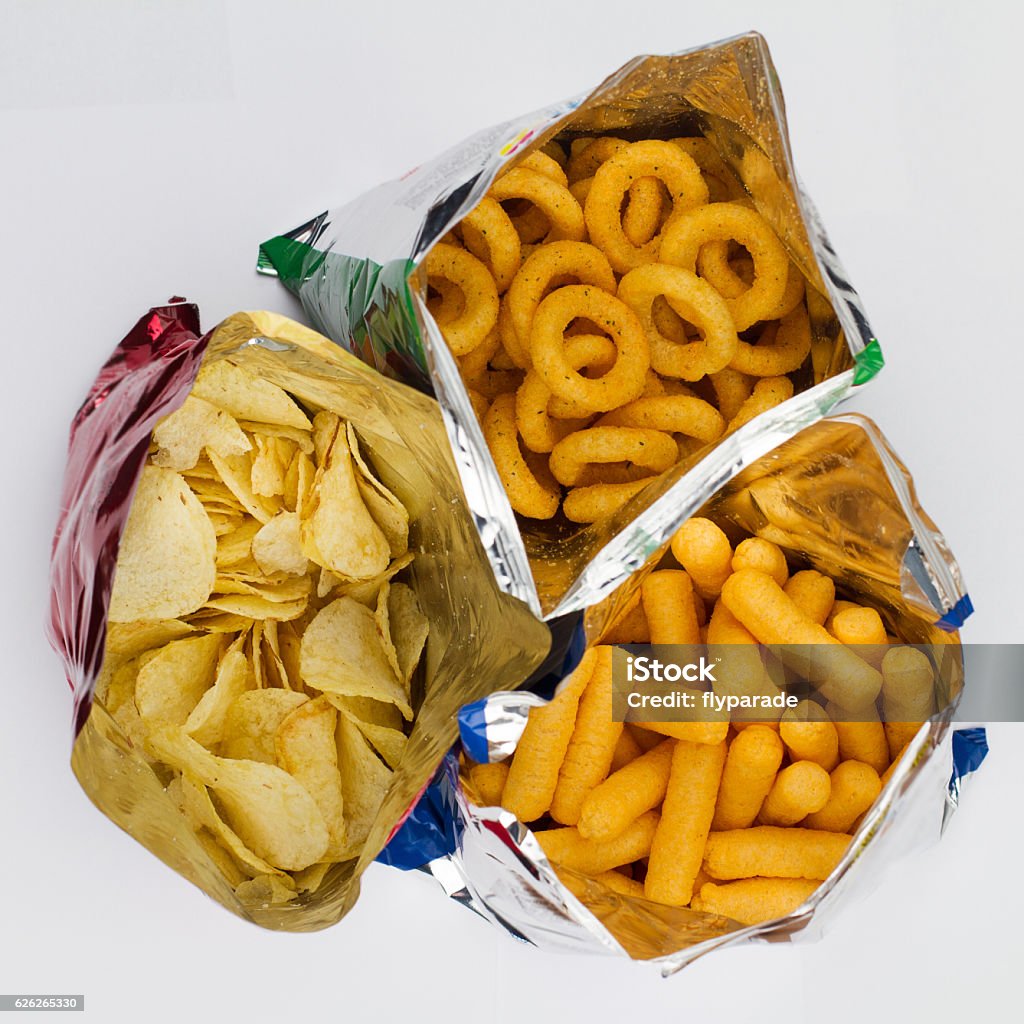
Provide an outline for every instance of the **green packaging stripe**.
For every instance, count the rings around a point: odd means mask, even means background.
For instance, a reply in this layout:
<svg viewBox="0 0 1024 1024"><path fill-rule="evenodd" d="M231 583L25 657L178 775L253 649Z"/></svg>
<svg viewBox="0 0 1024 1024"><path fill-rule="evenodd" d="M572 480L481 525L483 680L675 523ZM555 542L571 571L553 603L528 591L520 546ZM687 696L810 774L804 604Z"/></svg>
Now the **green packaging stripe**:
<svg viewBox="0 0 1024 1024"><path fill-rule="evenodd" d="M277 236L261 244L257 269L262 273L277 275L285 286L299 298L312 320L312 326L364 361L388 376L414 386L428 394L432 391L425 355L409 291L409 277L415 265L409 259L395 259L384 264L317 249L307 243L283 236Z"/></svg>
<svg viewBox="0 0 1024 1024"><path fill-rule="evenodd" d="M876 339L872 338L865 347L854 356L855 368L853 383L855 387L872 380L884 366L884 357L879 343Z"/></svg>

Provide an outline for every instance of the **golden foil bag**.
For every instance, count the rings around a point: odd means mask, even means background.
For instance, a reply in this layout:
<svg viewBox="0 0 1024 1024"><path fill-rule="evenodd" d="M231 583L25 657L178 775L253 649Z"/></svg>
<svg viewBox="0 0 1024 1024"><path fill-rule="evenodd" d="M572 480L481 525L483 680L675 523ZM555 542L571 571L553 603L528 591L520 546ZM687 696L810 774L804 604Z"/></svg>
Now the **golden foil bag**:
<svg viewBox="0 0 1024 1024"><path fill-rule="evenodd" d="M544 949L604 954L652 962L667 976L710 951L739 943L815 940L844 905L871 891L889 862L938 838L959 798L961 779L979 764L987 750L984 728L963 728L953 721L965 681L958 628L972 609L957 565L939 531L918 504L909 474L872 421L855 415L827 418L801 431L726 483L699 511L727 531L767 538L782 547L794 570L812 567L835 578L838 596L877 607L890 632L945 656L948 702L917 732L877 800L864 816L845 855L825 882L797 909L783 918L749 926L719 915L663 905L613 891L596 879L550 865L534 834L508 810L483 804L468 771L463 772L456 795L464 826L458 851L429 865L444 890L514 936ZM465 755L474 763L503 761L513 754L530 708L544 701L530 693L493 694L471 715L463 714L462 737ZM582 639L588 647L598 641L666 551L662 545L624 583L585 613Z"/></svg>
<svg viewBox="0 0 1024 1024"><path fill-rule="evenodd" d="M753 33L672 55L635 57L588 93L477 133L437 158L339 208L320 213L301 226L261 245L258 271L277 276L300 299L313 325L381 370L436 394L459 473L499 585L548 619L586 607L606 597L667 540L672 524L697 508L734 473L823 415L881 369L881 353L862 307L794 170L779 80L762 36ZM427 306L422 262L435 243L482 199L497 175L549 141L612 135L628 140L700 134L708 139L754 205L772 227L805 279L813 339L810 356L793 376L795 396L691 455L656 480L612 518L582 527L560 516L545 522L517 518L509 504L454 360Z"/></svg>
<svg viewBox="0 0 1024 1024"><path fill-rule="evenodd" d="M550 644L548 631L521 602L499 591L488 567L472 515L465 502L436 403L404 385L386 379L326 339L293 322L269 313L238 313L200 337L196 307L179 301L146 314L114 352L73 423L60 521L53 547L50 639L63 659L75 699L75 734L71 765L85 792L105 815L176 871L233 912L270 929L311 931L336 923L358 898L360 875L381 850L430 779L455 738L457 708L495 689L517 687L542 660ZM117 665L147 649L145 634L106 652L107 612L120 537L156 424L185 400L199 367L225 358L290 392L309 412L331 410L354 426L367 461L409 511L411 566L404 572L429 620L422 698L409 738L360 857L333 866L314 895L298 895L284 904L239 899L168 793L169 770L152 762L110 714L104 700Z"/></svg>

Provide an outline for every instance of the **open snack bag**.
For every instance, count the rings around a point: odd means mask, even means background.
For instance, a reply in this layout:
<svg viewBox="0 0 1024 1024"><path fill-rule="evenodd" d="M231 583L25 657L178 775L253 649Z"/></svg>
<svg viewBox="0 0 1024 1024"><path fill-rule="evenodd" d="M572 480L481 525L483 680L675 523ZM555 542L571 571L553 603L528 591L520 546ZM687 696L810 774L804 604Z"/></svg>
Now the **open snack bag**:
<svg viewBox="0 0 1024 1024"><path fill-rule="evenodd" d="M261 246L258 270L276 275L299 297L313 325L379 369L436 395L465 492L499 585L548 619L585 608L609 595L667 541L673 528L737 471L821 416L882 367L880 348L793 168L779 83L763 38L753 33L681 54L635 58L585 95L481 132L434 160Z"/></svg>
<svg viewBox="0 0 1024 1024"><path fill-rule="evenodd" d="M142 317L104 366L73 423L62 505L52 556L51 642L62 657L75 699L73 770L90 798L110 819L226 908L265 927L303 932L337 923L358 897L360 875L403 821L455 739L457 708L496 689L520 686L548 653L549 633L524 604L497 589L459 483L436 402L381 375L318 334L272 313L238 313L201 337L196 307L177 300Z"/></svg>
<svg viewBox="0 0 1024 1024"><path fill-rule="evenodd" d="M871 889L892 858L938 837L959 796L961 779L979 765L987 750L984 730L953 725L965 682L958 628L972 609L957 566L939 532L917 504L910 477L872 422L858 416L831 417L805 429L727 483L620 587L589 612L553 700L527 692L493 695L462 710L462 756L450 779L462 828L457 852L428 865L448 893L516 936L544 948L597 952L653 961L668 975L711 949L745 941L784 941L815 936L842 904ZM680 686L638 684L639 655L686 651L679 661L708 671ZM688 693L696 714L664 713L664 694Z"/></svg>

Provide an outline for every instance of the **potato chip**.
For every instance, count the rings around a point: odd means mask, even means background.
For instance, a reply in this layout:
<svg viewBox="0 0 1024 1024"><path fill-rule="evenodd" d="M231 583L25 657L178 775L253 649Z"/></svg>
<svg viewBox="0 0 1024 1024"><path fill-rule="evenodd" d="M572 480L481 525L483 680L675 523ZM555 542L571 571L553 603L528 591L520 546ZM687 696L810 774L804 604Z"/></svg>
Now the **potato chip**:
<svg viewBox="0 0 1024 1024"><path fill-rule="evenodd" d="M313 422L312 438L314 446L315 462L318 468L325 463L328 452L340 429L341 421L338 415L328 410L323 410L315 415Z"/></svg>
<svg viewBox="0 0 1024 1024"><path fill-rule="evenodd" d="M149 761L149 756L146 750L147 729L142 720L135 702L135 686L140 667L153 657L156 652L145 652L140 656L122 664L119 668L112 672L106 686L100 688L100 680L97 684L97 699L104 705L132 748L137 750Z"/></svg>
<svg viewBox="0 0 1024 1024"><path fill-rule="evenodd" d="M306 610L307 598L288 601L276 601L263 597L248 595L229 595L210 599L205 607L225 612L248 619L260 620L270 618L280 620L290 620L298 617Z"/></svg>
<svg viewBox="0 0 1024 1024"><path fill-rule="evenodd" d="M252 541L263 526L259 520L248 518L235 530L217 539L216 562L218 569L236 565L245 561L251 557L252 551Z"/></svg>
<svg viewBox="0 0 1024 1024"><path fill-rule="evenodd" d="M258 496L272 497L284 494L286 474L293 452L276 438L266 438L258 437L257 442L257 450L252 460L251 483L253 493Z"/></svg>
<svg viewBox="0 0 1024 1024"><path fill-rule="evenodd" d="M338 762L342 780L347 835L348 853L354 857L361 851L390 783L392 772L375 754L358 728L347 716L338 715L337 730Z"/></svg>
<svg viewBox="0 0 1024 1024"><path fill-rule="evenodd" d="M338 713L323 696L306 703L294 710L283 721L276 732L275 747L279 766L300 782L313 797L323 816L330 838L326 856L333 859L344 849L346 836L341 779L338 767L335 733Z"/></svg>
<svg viewBox="0 0 1024 1024"><path fill-rule="evenodd" d="M154 464L178 471L187 470L195 467L204 448L210 448L225 457L242 454L251 448L251 443L234 418L228 413L193 394L188 396L180 407L158 423L153 432L153 440L158 448L152 459Z"/></svg>
<svg viewBox="0 0 1024 1024"><path fill-rule="evenodd" d="M375 607L378 594L382 585L403 569L412 563L414 556L410 551L393 561L384 572L378 576L366 581L350 582L341 579L333 574L322 570L318 590L318 597L322 597L338 588L337 596L347 596L371 608Z"/></svg>
<svg viewBox="0 0 1024 1024"><path fill-rule="evenodd" d="M258 582L250 582L236 574L227 572L218 576L214 588L215 595L247 595L281 603L294 601L307 597L311 589L311 580L304 576L267 581L261 576Z"/></svg>
<svg viewBox="0 0 1024 1024"><path fill-rule="evenodd" d="M359 492L372 517L389 542L391 558L397 558L406 553L409 545L409 516L407 510L394 494L383 485L367 464L361 454L357 435L351 423L346 423L346 438L355 463Z"/></svg>
<svg viewBox="0 0 1024 1024"><path fill-rule="evenodd" d="M248 455L242 455L224 458L214 452L210 452L210 458L225 484L240 502L245 511L263 523L267 522L281 510L280 504L272 499L256 495L252 489L251 479L252 471L252 462Z"/></svg>
<svg viewBox="0 0 1024 1024"><path fill-rule="evenodd" d="M315 894L320 888L333 864L329 861L324 861L295 873L293 877L297 892L302 893Z"/></svg>
<svg viewBox="0 0 1024 1024"><path fill-rule="evenodd" d="M150 729L184 724L206 690L212 685L221 647L221 637L214 633L174 641L159 650L140 668L135 687L135 701L142 719Z"/></svg>
<svg viewBox="0 0 1024 1024"><path fill-rule="evenodd" d="M300 636L296 631L293 623L287 622L278 622L277 630L280 658L291 687L296 690L301 689L302 685L300 666Z"/></svg>
<svg viewBox="0 0 1024 1024"><path fill-rule="evenodd" d="M247 421L239 421L239 426L245 431L256 435L286 439L294 443L300 450L308 455L313 455L314 449L311 432L307 429L302 429L278 424Z"/></svg>
<svg viewBox="0 0 1024 1024"><path fill-rule="evenodd" d="M179 728L162 729L150 737L151 746L165 762L191 775L214 793L224 808L226 821L245 845L259 857L282 870L299 870L321 860L330 842L327 827L314 799L300 783L278 766L249 760L236 760L213 755Z"/></svg>
<svg viewBox="0 0 1024 1024"><path fill-rule="evenodd" d="M420 660L429 632L429 621L420 609L414 590L404 584L395 582L390 588L388 594L388 610L390 630L398 661L400 677L408 692L412 677Z"/></svg>
<svg viewBox="0 0 1024 1024"><path fill-rule="evenodd" d="M297 512L282 512L261 527L252 542L252 554L260 569L267 575L279 572L295 575L306 574L308 567L308 560L302 549L300 531L300 518Z"/></svg>
<svg viewBox="0 0 1024 1024"><path fill-rule="evenodd" d="M217 512L207 512L210 523L214 530L215 534L218 538L239 528L244 523L244 515L240 513L228 514Z"/></svg>
<svg viewBox="0 0 1024 1024"><path fill-rule="evenodd" d="M368 579L385 571L390 560L390 547L384 534L374 521L360 496L350 451L345 443L339 443L337 436L326 452L325 460L316 474L313 497L301 514L301 532L303 552L320 565L346 578L356 580Z"/></svg>
<svg viewBox="0 0 1024 1024"><path fill-rule="evenodd" d="M296 897L296 892L288 883L292 881L287 876L262 875L237 885L235 889L236 896L244 906L265 909L269 907L287 904Z"/></svg>
<svg viewBox="0 0 1024 1024"><path fill-rule="evenodd" d="M280 870L265 861L248 848L221 817L205 785L193 778L186 771L180 778L181 792L185 814L195 829L204 828L219 839L237 864L245 870L248 876L264 874L278 874Z"/></svg>
<svg viewBox="0 0 1024 1024"><path fill-rule="evenodd" d="M195 834L197 840L218 871L232 887L238 886L248 880L248 876L237 864L234 859L215 835L205 828L200 828Z"/></svg>
<svg viewBox="0 0 1024 1024"><path fill-rule="evenodd" d="M207 515L180 475L171 470L147 465L142 472L120 545L108 616L112 622L129 622L146 619L172 619L188 614L203 606L211 592L215 576L216 535Z"/></svg>
<svg viewBox="0 0 1024 1024"><path fill-rule="evenodd" d="M224 358L204 365L198 373L192 393L228 412L238 420L257 421L308 430L312 427L307 417L287 393L272 383L239 367Z"/></svg>
<svg viewBox="0 0 1024 1024"><path fill-rule="evenodd" d="M374 611L375 622L382 649L387 660L393 671L396 678L402 679L397 653L391 638L388 609L388 595L390 588L390 583L384 582L379 590Z"/></svg>
<svg viewBox="0 0 1024 1024"><path fill-rule="evenodd" d="M252 626L252 620L242 615L207 608L189 617L190 623L199 629L220 634L240 632Z"/></svg>
<svg viewBox="0 0 1024 1024"><path fill-rule="evenodd" d="M221 753L225 757L251 760L276 765L276 752L274 737L279 726L290 713L311 699L304 693L282 689L257 689L244 692L230 706L226 715L222 734Z"/></svg>
<svg viewBox="0 0 1024 1024"><path fill-rule="evenodd" d="M186 720L185 726L186 732L203 745L209 748L219 743L222 738L225 719L229 708L237 697L247 690L249 683L249 670L247 660L241 648L242 638L238 639L220 661L213 686L205 692Z"/></svg>
<svg viewBox="0 0 1024 1024"><path fill-rule="evenodd" d="M113 670L126 661L148 651L185 636L194 631L194 627L178 619L158 619L119 623L110 623L108 627L104 660L104 669L109 664Z"/></svg>
<svg viewBox="0 0 1024 1024"><path fill-rule="evenodd" d="M401 761L408 739L402 730L402 717L396 706L367 698L345 697L335 694L326 694L330 702L358 728L391 769L395 769Z"/></svg>
<svg viewBox="0 0 1024 1024"><path fill-rule="evenodd" d="M341 597L321 609L310 623L302 637L300 649L302 679L308 685L321 691L345 695L370 697L395 704L407 719L412 719L412 710L404 689L395 676L382 649L373 612L349 598Z"/></svg>

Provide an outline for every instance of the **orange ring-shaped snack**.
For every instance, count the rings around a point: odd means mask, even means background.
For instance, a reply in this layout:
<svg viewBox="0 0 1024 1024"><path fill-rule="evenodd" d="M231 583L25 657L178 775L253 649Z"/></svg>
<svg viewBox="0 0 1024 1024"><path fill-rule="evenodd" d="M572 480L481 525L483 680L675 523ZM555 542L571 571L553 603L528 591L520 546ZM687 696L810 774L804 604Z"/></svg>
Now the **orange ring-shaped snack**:
<svg viewBox="0 0 1024 1024"><path fill-rule="evenodd" d="M627 204L622 214L622 230L627 240L634 246L644 245L652 239L662 226L665 195L664 187L657 177L644 177L638 179L629 187Z"/></svg>
<svg viewBox="0 0 1024 1024"><path fill-rule="evenodd" d="M709 379L714 390L719 410L728 424L732 421L743 405L750 398L755 380L749 376L731 368L727 367L717 373L710 375Z"/></svg>
<svg viewBox="0 0 1024 1024"><path fill-rule="evenodd" d="M427 306L438 325L442 327L458 318L465 309L465 300L461 288L444 278L433 276L428 278L428 287L438 294L434 297L428 295Z"/></svg>
<svg viewBox="0 0 1024 1024"><path fill-rule="evenodd" d="M529 200L547 219L551 227L546 240L566 239L580 241L586 236L586 226L580 205L566 187L537 171L516 167L497 180L491 187L490 197L500 202L515 199Z"/></svg>
<svg viewBox="0 0 1024 1024"><path fill-rule="evenodd" d="M754 281L754 264L748 256L729 260L728 255L728 242L712 242L702 247L698 260L698 268L701 276L712 284L723 297L733 299L744 293ZM780 319L793 311L803 298L805 291L803 276L794 264L790 263L787 268L786 287L779 305L765 315L764 320Z"/></svg>
<svg viewBox="0 0 1024 1024"><path fill-rule="evenodd" d="M595 247L583 242L559 241L541 246L526 259L512 281L508 294L509 317L517 340L517 346L525 361L524 366L529 367L531 360L528 346L532 322L538 306L553 284L566 278L576 278L580 283L591 285L611 294L615 293L616 284L614 274L605 256Z"/></svg>
<svg viewBox="0 0 1024 1024"><path fill-rule="evenodd" d="M629 145L627 141L617 137L606 136L588 140L576 140L585 143L572 153L565 168L570 184L592 177L601 165Z"/></svg>
<svg viewBox="0 0 1024 1024"><path fill-rule="evenodd" d="M728 423L727 431L731 431L745 424L761 413L782 403L794 395L794 386L787 376L760 378L754 386L751 394Z"/></svg>
<svg viewBox="0 0 1024 1024"><path fill-rule="evenodd" d="M520 448L515 418L515 395L510 393L497 397L484 417L483 432L499 475L513 509L524 516L536 519L550 519L558 509L561 493L554 479L542 479L528 464Z"/></svg>
<svg viewBox="0 0 1024 1024"><path fill-rule="evenodd" d="M628 306L609 293L589 285L571 285L556 290L542 300L534 315L530 336L530 350L532 362L554 395L573 401L593 412L604 412L639 397L643 390L650 359L648 342L640 322ZM617 350L616 362L606 374L594 379L584 377L570 365L565 349L564 331L576 317L585 317L594 321L612 338Z"/></svg>
<svg viewBox="0 0 1024 1024"><path fill-rule="evenodd" d="M552 139L537 151L551 158L564 171L566 166L568 157L562 145Z"/></svg>
<svg viewBox="0 0 1024 1024"><path fill-rule="evenodd" d="M574 522L585 523L594 522L612 515L637 494L648 486L657 477L649 476L633 482L615 483L603 483L573 488L566 495L563 505L563 511L567 519Z"/></svg>
<svg viewBox="0 0 1024 1024"><path fill-rule="evenodd" d="M538 372L532 369L518 389L516 396L516 418L519 431L527 448L538 453L549 453L556 443L569 434L585 427L590 421L590 414L584 412L580 418L552 418L547 407L552 393ZM615 357L615 347L608 338L597 335L580 335L566 339L566 354L571 366L578 370L607 360L610 354L612 362Z"/></svg>
<svg viewBox="0 0 1024 1024"><path fill-rule="evenodd" d="M736 331L741 331L767 316L779 305L784 295L789 261L785 250L766 221L758 214L745 206L732 203L716 203L673 217L663 232L660 256L662 262L676 265L692 272L696 270L700 249L709 242L736 240L748 250L754 262L755 276L753 284L738 297L725 300L733 319Z"/></svg>
<svg viewBox="0 0 1024 1024"><path fill-rule="evenodd" d="M695 381L728 365L736 350L738 338L726 303L710 284L688 271L663 264L649 264L629 272L620 280L618 295L638 316L649 342L651 365L658 374ZM704 332L702 339L679 344L664 337L654 326L652 307L657 295L663 295L677 314Z"/></svg>
<svg viewBox="0 0 1024 1024"><path fill-rule="evenodd" d="M756 345L740 341L737 350L729 364L732 369L757 377L772 377L784 375L800 367L810 352L811 344L810 324L806 308L801 304L778 323L768 323Z"/></svg>
<svg viewBox="0 0 1024 1024"><path fill-rule="evenodd" d="M541 150L537 150L522 159L516 166L540 173L561 185L567 188L569 183L564 168L555 160Z"/></svg>
<svg viewBox="0 0 1024 1024"><path fill-rule="evenodd" d="M721 437L725 429L725 421L722 415L709 403L699 398L676 395L643 397L606 414L597 422L596 426L619 426L651 429L673 434L678 433L709 443Z"/></svg>
<svg viewBox="0 0 1024 1024"><path fill-rule="evenodd" d="M468 388L476 391L491 401L500 394L514 391L521 384L523 376L520 370L500 370L493 367L493 359L502 352L498 330L496 326L481 345L457 360L461 375Z"/></svg>
<svg viewBox="0 0 1024 1024"><path fill-rule="evenodd" d="M467 393L474 412L478 421L482 424L487 412L489 408L489 402L483 395L471 388L467 388Z"/></svg>
<svg viewBox="0 0 1024 1024"><path fill-rule="evenodd" d="M600 426L577 431L558 442L552 450L549 465L552 475L560 483L571 488L579 485L589 465L625 462L648 469L652 474L659 474L673 465L677 460L678 448L671 435L657 430L615 426Z"/></svg>
<svg viewBox="0 0 1024 1024"><path fill-rule="evenodd" d="M669 142L650 140L631 144L601 164L594 174L594 180L586 199L584 214L591 241L604 251L614 269L621 273L657 260L663 237L675 220L686 212L707 202L708 191L699 168L692 158ZM643 177L656 177L667 187L672 203L672 211L664 228L642 246L634 246L624 234L620 211L623 199L633 182Z"/></svg>
<svg viewBox="0 0 1024 1024"><path fill-rule="evenodd" d="M516 335L512 322L509 304L509 294L507 291L501 299L497 324L502 347L509 356L514 364L521 369L528 368L527 356Z"/></svg>
<svg viewBox="0 0 1024 1024"><path fill-rule="evenodd" d="M459 316L443 325L442 332L454 356L464 356L483 342L496 324L498 315L498 297L493 278L485 265L469 252L448 245L438 244L428 254L425 262L428 277L443 278L458 286L464 295L465 307Z"/></svg>
<svg viewBox="0 0 1024 1024"><path fill-rule="evenodd" d="M499 294L507 290L520 266L521 245L518 233L504 209L493 199L486 197L461 221L463 237L467 249L487 266L491 272Z"/></svg>

